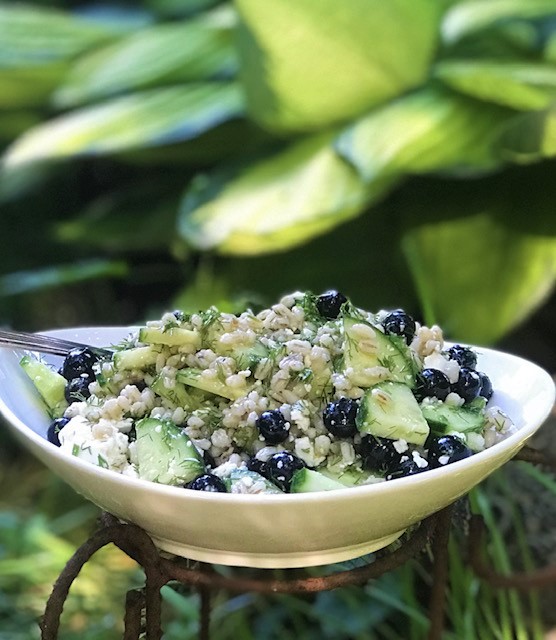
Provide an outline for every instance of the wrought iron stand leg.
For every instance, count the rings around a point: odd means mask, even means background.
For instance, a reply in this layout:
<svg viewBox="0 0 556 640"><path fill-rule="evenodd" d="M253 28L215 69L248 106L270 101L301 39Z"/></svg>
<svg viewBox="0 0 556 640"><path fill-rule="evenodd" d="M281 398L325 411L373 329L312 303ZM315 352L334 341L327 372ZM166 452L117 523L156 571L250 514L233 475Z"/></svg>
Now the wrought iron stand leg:
<svg viewBox="0 0 556 640"><path fill-rule="evenodd" d="M142 613L145 603L144 593L140 590L129 590L126 595L124 626L124 633L123 640L139 640L141 629L141 621Z"/></svg>
<svg viewBox="0 0 556 640"><path fill-rule="evenodd" d="M200 598L200 621L199 640L210 640L210 624L211 602L211 592L209 588L205 587L201 587L199 590Z"/></svg>
<svg viewBox="0 0 556 640"><path fill-rule="evenodd" d="M430 623L428 640L441 640L444 629L446 590L448 579L448 547L451 523L452 507L451 505L440 512L432 543L432 549L434 557L433 574L433 581L429 606L429 617Z"/></svg>

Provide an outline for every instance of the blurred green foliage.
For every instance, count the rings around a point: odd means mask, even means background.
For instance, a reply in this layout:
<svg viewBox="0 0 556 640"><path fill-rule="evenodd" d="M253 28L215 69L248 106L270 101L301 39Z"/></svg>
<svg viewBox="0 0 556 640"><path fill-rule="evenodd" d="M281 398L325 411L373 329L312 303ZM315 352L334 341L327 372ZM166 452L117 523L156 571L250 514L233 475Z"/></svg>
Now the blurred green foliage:
<svg viewBox="0 0 556 640"><path fill-rule="evenodd" d="M365 307L404 306L426 321L440 323L452 338L479 343L496 342L531 314L552 291L556 274L556 226L553 211L554 129L556 0L401 0L295 1L145 0L141 3L102 5L69 2L30 4L0 3L0 142L4 147L0 175L0 204L4 238L0 275L0 322L31 328L77 323L130 323L179 302L196 308L219 300L268 303L286 290L340 288ZM74 295L87 280L87 295ZM56 304L44 305L45 290Z"/></svg>

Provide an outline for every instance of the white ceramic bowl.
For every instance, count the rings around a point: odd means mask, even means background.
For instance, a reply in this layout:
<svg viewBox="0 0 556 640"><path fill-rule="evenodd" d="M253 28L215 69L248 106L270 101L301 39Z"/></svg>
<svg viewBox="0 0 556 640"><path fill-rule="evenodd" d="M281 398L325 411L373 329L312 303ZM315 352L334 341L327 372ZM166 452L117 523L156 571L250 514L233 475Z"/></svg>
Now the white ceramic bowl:
<svg viewBox="0 0 556 640"><path fill-rule="evenodd" d="M406 528L453 502L514 456L547 417L554 403L555 391L551 377L536 365L518 357L488 349L477 348L479 355L478 369L488 374L496 391L491 403L502 407L519 427L519 431L501 443L469 458L422 474L368 486L328 492L290 495L237 495L198 492L134 479L95 466L63 453L45 439L49 418L33 386L18 364L22 352L0 348L0 409L18 440L78 492L106 511L144 528L159 548L190 559L223 564L265 568L309 566L337 562L360 556L386 546L400 536ZM86 328L51 332L58 336L99 346L117 343L130 332L128 328ZM59 363L62 358L46 357L50 362Z"/></svg>

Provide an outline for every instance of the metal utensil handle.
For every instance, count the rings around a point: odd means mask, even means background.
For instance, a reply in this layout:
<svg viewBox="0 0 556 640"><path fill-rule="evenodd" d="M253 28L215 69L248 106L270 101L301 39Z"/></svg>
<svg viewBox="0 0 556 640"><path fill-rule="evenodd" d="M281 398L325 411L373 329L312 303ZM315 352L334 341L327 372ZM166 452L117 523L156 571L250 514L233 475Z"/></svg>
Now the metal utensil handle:
<svg viewBox="0 0 556 640"><path fill-rule="evenodd" d="M22 332L0 329L0 346L27 349L57 355L65 355L73 349L80 348L88 348L94 353L100 356L111 356L112 350L105 348L101 348L42 334L33 334Z"/></svg>

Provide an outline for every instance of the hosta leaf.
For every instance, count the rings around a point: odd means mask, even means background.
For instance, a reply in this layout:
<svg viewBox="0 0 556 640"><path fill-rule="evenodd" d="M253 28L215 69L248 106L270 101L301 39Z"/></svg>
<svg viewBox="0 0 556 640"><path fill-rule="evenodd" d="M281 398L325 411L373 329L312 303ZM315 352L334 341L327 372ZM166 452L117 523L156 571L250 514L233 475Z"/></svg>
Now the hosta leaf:
<svg viewBox="0 0 556 640"><path fill-rule="evenodd" d="M225 253L254 254L289 248L324 232L359 213L367 201L383 194L394 181L390 178L375 182L371 189L365 187L351 167L337 156L331 145L333 134L322 134L299 142L261 161L249 165L232 177L199 177L185 196L181 207L180 230L186 239L201 249L216 248Z"/></svg>
<svg viewBox="0 0 556 640"><path fill-rule="evenodd" d="M95 45L113 38L114 34L108 29L94 23L54 9L15 3L11 4L3 3L0 6L0 67L33 67L47 63L70 58Z"/></svg>
<svg viewBox="0 0 556 640"><path fill-rule="evenodd" d="M141 148L157 146L190 139L225 121L241 115L243 109L241 96L236 84L206 83L152 90L112 100L97 106L86 108L66 114L30 130L9 149L4 160L6 167L13 167L21 163L74 156L108 154Z"/></svg>
<svg viewBox="0 0 556 640"><path fill-rule="evenodd" d="M474 61L448 61L438 64L433 75L448 85L457 90L476 98L520 110L536 110L546 108L556 96L556 67L547 64L530 62L522 63L472 60Z"/></svg>
<svg viewBox="0 0 556 640"><path fill-rule="evenodd" d="M426 76L436 42L439 9L435 0L353 0L346 2L331 0L275 0L271 2L256 0L235 0L241 19L238 42L243 79L250 111L257 121L268 128L282 131L313 130L357 115L421 83Z"/></svg>
<svg viewBox="0 0 556 640"><path fill-rule="evenodd" d="M441 30L443 40L447 43L453 43L470 34L482 30L502 21L512 19L532 19L549 15L556 14L556 0L467 0L456 4L446 13L442 21Z"/></svg>
<svg viewBox="0 0 556 640"><path fill-rule="evenodd" d="M348 222L339 226L332 232L313 239L302 246L293 248L287 251L261 256L250 256L227 261L221 269L237 292L246 292L256 300L262 298L265 305L273 304L286 292L298 290L310 290L317 294L333 288L349 296L356 305L373 310L402 307L410 311L415 311L418 307L413 285L400 249L400 214L393 195L383 203Z"/></svg>
<svg viewBox="0 0 556 640"><path fill-rule="evenodd" d="M506 110L479 103L446 91L426 89L402 98L384 107L379 108L356 122L340 135L336 144L337 151L355 167L366 181L373 181L377 176L407 173L420 173L453 168L485 168L496 164L491 149L492 140L499 126L508 116Z"/></svg>
<svg viewBox="0 0 556 640"><path fill-rule="evenodd" d="M48 288L77 283L101 278L124 277L128 274L128 267L125 262L114 260L89 260L72 264L60 265L34 270L11 273L0 277L0 296L2 297L38 291Z"/></svg>
<svg viewBox="0 0 556 640"><path fill-rule="evenodd" d="M236 72L237 62L232 41L233 14L219 12L220 20L216 17L188 22L158 25L138 32L116 43L95 51L81 58L72 68L65 82L54 95L54 102L60 106L70 106L145 87L220 77L229 77Z"/></svg>
<svg viewBox="0 0 556 640"><path fill-rule="evenodd" d="M551 205L556 195L555 188L539 189L536 182L520 181L517 175L514 181L494 181L475 186L471 194L469 187L438 185L421 199L414 193L406 205L412 208L412 218L415 225L406 230L403 245L425 312L427 322L438 322L452 339L481 344L494 343L527 317L549 294L556 281L556 236L553 223L542 219L547 215L552 217ZM458 211L467 215L453 217Z"/></svg>
<svg viewBox="0 0 556 640"><path fill-rule="evenodd" d="M498 140L499 154L509 160L518 163L527 163L534 162L544 158L551 158L556 156L556 105L552 105L543 111L532 112L524 114L510 121L501 134Z"/></svg>

